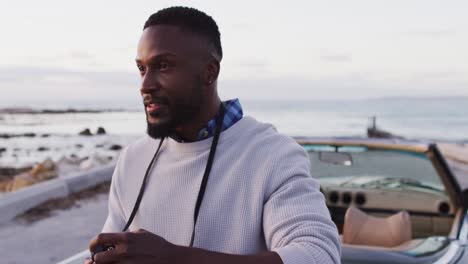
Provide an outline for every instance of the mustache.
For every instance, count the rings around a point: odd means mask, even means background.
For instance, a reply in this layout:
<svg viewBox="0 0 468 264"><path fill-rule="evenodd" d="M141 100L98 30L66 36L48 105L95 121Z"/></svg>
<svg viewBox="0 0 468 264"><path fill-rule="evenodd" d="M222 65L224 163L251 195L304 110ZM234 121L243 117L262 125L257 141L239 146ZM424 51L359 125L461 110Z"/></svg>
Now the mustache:
<svg viewBox="0 0 468 264"><path fill-rule="evenodd" d="M143 102L145 106L147 106L152 103L157 104L169 104L169 102L168 98L159 96L145 95L143 95Z"/></svg>

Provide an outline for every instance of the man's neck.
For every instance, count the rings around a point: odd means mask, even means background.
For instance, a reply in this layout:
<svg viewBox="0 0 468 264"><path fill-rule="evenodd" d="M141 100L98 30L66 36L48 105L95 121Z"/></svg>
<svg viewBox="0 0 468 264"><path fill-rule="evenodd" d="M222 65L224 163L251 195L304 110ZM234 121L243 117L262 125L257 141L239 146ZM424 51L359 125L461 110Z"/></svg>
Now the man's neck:
<svg viewBox="0 0 468 264"><path fill-rule="evenodd" d="M212 119L218 114L221 102L220 98L216 96L216 99L212 101L212 103L205 105L207 106L202 108L197 116L189 122L176 128L176 132L179 137L187 141L192 142L197 140L197 137L200 130L207 125L208 121Z"/></svg>

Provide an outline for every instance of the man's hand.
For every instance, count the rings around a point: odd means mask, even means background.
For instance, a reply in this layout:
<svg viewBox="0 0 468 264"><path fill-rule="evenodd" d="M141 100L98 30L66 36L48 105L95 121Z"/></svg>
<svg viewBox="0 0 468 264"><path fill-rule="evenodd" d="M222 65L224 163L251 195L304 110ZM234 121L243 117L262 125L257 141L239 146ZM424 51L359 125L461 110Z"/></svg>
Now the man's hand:
<svg viewBox="0 0 468 264"><path fill-rule="evenodd" d="M95 264L103 264L110 263L114 264L133 263L143 264L147 263L156 264L175 264L197 264L201 263L210 264L216 264L220 263L227 264L282 264L281 259L277 253L273 252L264 252L253 255L236 255L209 251L201 249L174 245L162 238L145 230L141 229L135 232L115 233L102 233L92 240L89 247L90 251L94 251L98 246L104 246L113 245L114 249L97 253L94 257ZM90 260L86 260L85 264L89 264L94 263Z"/></svg>
<svg viewBox="0 0 468 264"><path fill-rule="evenodd" d="M97 253L94 257L95 264L116 263L117 264L124 263L172 263L171 258L175 255L174 253L176 246L168 242L162 238L154 234L140 228L139 230L134 232L114 233L102 233L92 240L89 246L90 251L94 251L98 246L109 245L113 245L114 249ZM91 264L92 260L87 260L86 264Z"/></svg>

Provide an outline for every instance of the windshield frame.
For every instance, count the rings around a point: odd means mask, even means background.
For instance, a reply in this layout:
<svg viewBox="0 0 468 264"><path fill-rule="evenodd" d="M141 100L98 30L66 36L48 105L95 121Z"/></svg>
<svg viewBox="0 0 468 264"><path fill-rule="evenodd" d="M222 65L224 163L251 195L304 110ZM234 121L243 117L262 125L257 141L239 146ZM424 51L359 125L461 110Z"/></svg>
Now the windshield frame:
<svg viewBox="0 0 468 264"><path fill-rule="evenodd" d="M363 138L355 139L349 138L339 139L303 138L296 138L296 140L301 146L310 145L327 145L339 147L344 147L348 146L353 147L364 147L370 150L393 150L421 154L425 155L431 163L438 175L447 193L448 198L456 208L463 207L462 194L462 190L443 155L436 144L432 143L425 143L409 141L388 139L367 139Z"/></svg>

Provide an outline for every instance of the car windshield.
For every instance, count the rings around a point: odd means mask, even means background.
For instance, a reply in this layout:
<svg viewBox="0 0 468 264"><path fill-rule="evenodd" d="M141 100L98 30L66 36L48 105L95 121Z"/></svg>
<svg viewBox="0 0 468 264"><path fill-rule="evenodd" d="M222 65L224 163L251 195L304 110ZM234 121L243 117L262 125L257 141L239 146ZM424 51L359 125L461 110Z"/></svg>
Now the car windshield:
<svg viewBox="0 0 468 264"><path fill-rule="evenodd" d="M325 145L304 145L304 148L308 151L311 162L311 174L323 183L325 182L329 185L337 185L345 187L355 187L373 189L406 189L437 192L445 192L444 187L437 173L430 160L422 153L406 151L379 149L369 149L365 147L337 147Z"/></svg>

